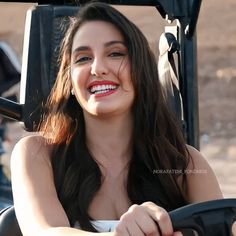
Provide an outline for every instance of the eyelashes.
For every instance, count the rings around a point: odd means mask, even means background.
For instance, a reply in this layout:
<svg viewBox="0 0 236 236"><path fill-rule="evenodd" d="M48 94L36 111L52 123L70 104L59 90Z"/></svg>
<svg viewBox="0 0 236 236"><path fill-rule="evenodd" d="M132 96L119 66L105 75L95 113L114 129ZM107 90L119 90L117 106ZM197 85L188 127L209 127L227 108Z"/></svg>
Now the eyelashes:
<svg viewBox="0 0 236 236"><path fill-rule="evenodd" d="M113 52L108 55L111 57L121 57L126 56L126 53L120 52Z"/></svg>
<svg viewBox="0 0 236 236"><path fill-rule="evenodd" d="M83 56L79 56L75 58L73 64L77 64L79 65L86 64L86 63L91 61L94 59L92 58L94 57L85 55ZM110 53L106 56L114 59L117 59L125 57L127 54L126 52L114 51Z"/></svg>
<svg viewBox="0 0 236 236"><path fill-rule="evenodd" d="M83 57L76 59L75 58L74 64L85 64L87 62L92 60L92 58L87 56L83 56Z"/></svg>

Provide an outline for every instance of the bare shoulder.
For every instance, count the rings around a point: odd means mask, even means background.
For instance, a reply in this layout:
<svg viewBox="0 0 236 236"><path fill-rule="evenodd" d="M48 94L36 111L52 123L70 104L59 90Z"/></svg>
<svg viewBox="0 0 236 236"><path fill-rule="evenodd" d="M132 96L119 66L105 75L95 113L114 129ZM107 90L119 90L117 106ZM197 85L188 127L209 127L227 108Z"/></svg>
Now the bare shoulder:
<svg viewBox="0 0 236 236"><path fill-rule="evenodd" d="M194 169L196 170L200 168L206 169L210 168L210 167L206 159L201 152L192 146L188 145L187 144L187 149L191 157L190 162L188 168L189 170Z"/></svg>
<svg viewBox="0 0 236 236"><path fill-rule="evenodd" d="M11 161L22 160L29 161L33 160L34 161L39 161L39 159L43 159L50 162L50 154L52 149L51 145L49 145L44 137L38 134L34 135L27 136L19 140L16 144L13 150L12 154Z"/></svg>
<svg viewBox="0 0 236 236"><path fill-rule="evenodd" d="M16 144L16 148L21 148L28 149L34 152L36 152L40 149L47 150L49 150L49 146L45 138L39 134L35 134L37 135L32 135L24 137L17 142Z"/></svg>
<svg viewBox="0 0 236 236"><path fill-rule="evenodd" d="M191 160L186 170L187 182L188 187L187 188L187 198L190 203L204 201L221 198L223 197L217 178L213 170L202 153L193 147L188 145L187 149L191 157Z"/></svg>

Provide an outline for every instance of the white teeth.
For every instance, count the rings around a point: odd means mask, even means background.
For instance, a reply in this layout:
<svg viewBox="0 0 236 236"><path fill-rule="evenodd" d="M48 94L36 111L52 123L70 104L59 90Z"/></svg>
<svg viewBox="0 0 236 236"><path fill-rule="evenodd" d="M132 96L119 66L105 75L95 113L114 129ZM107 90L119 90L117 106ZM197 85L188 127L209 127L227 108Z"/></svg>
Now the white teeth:
<svg viewBox="0 0 236 236"><path fill-rule="evenodd" d="M90 90L91 93L100 94L98 93L103 93L107 92L111 90L115 90L118 86L112 85L96 85L90 88Z"/></svg>
<svg viewBox="0 0 236 236"><path fill-rule="evenodd" d="M100 91L95 92L95 94L100 94L105 93L111 90L102 90Z"/></svg>

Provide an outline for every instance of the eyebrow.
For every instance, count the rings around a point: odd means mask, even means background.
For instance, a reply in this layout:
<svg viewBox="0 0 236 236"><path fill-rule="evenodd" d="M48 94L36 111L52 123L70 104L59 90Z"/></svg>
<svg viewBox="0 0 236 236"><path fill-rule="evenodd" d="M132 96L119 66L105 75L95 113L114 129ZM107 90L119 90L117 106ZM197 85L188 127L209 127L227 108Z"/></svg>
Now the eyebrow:
<svg viewBox="0 0 236 236"><path fill-rule="evenodd" d="M113 41L106 42L104 45L106 47L113 46L111 45L117 44L121 44L125 46L127 45L122 41L117 40L113 40ZM73 54L78 53L76 52L87 51L91 48L88 46L79 46L81 47L77 47L72 53Z"/></svg>
<svg viewBox="0 0 236 236"><path fill-rule="evenodd" d="M106 43L105 42L105 47L108 47L115 44L121 44L125 46L126 46L124 42L122 41L116 40L112 40L114 41L110 41Z"/></svg>

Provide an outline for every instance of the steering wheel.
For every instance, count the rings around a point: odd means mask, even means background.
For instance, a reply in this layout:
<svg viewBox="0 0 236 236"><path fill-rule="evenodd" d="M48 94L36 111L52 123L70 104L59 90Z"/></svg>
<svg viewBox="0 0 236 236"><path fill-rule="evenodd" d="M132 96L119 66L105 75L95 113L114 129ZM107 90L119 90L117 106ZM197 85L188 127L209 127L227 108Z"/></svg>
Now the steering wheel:
<svg viewBox="0 0 236 236"><path fill-rule="evenodd" d="M170 212L169 213L175 231L183 231L184 236L196 235L201 236L232 236L231 228L233 223L236 219L236 199L232 199L228 198L230 199L225 199L215 200L199 203L191 204L177 209Z"/></svg>
<svg viewBox="0 0 236 236"><path fill-rule="evenodd" d="M216 200L188 205L169 212L173 225L175 231L181 230L184 236L192 236L197 234L199 236L228 236L232 235L231 230L232 223L236 220L236 199L222 199L220 200ZM12 206L7 208L0 212L0 236L22 236L17 220L15 215L14 206ZM196 234L192 232L194 230Z"/></svg>

